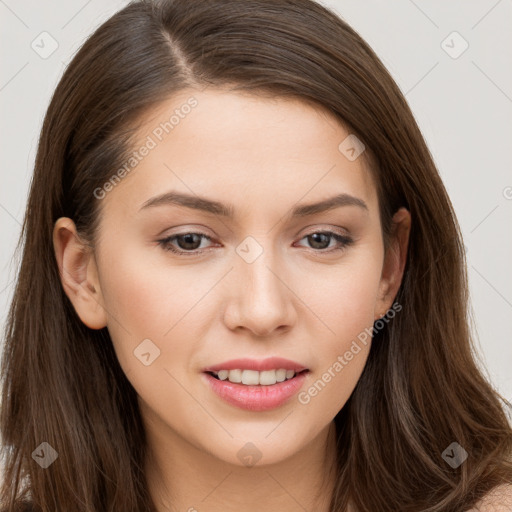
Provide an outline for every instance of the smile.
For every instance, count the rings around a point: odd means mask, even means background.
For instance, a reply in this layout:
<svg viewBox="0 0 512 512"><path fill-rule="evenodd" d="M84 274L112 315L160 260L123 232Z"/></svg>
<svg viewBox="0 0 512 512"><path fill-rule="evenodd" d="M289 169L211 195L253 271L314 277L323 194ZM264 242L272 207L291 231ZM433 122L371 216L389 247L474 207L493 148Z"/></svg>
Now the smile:
<svg viewBox="0 0 512 512"><path fill-rule="evenodd" d="M281 370L273 370L260 372L249 370L230 370L226 376L227 370L222 371L223 380L212 372L206 372L202 374L210 388L216 395L232 406L254 412L271 410L280 407L290 400L300 390L303 385L309 370L304 370L296 374L293 370L285 370L285 380L277 381L277 374L281 378L283 374ZM230 381L232 372L235 380L242 379L238 382Z"/></svg>
<svg viewBox="0 0 512 512"><path fill-rule="evenodd" d="M296 372L293 370L289 370L283 369L262 371L234 369L232 370L221 370L217 372L211 372L213 376L222 381L228 380L229 382L236 383L240 383L246 385L262 385L266 386L271 385L291 379L295 376Z"/></svg>

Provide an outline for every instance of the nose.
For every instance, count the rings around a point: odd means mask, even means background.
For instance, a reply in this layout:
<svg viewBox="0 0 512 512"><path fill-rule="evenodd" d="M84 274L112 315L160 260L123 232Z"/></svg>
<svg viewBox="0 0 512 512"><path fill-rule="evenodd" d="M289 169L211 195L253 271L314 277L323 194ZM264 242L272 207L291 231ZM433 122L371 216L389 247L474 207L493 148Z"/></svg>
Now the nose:
<svg viewBox="0 0 512 512"><path fill-rule="evenodd" d="M285 279L290 274L283 271L283 265L278 265L270 250L266 250L254 261L250 264L239 257L235 263L235 267L230 274L230 280L227 284L231 291L229 301L224 312L224 323L230 330L249 330L254 336L266 337L289 330L295 324L297 317L296 302L299 301L293 290L293 286Z"/></svg>

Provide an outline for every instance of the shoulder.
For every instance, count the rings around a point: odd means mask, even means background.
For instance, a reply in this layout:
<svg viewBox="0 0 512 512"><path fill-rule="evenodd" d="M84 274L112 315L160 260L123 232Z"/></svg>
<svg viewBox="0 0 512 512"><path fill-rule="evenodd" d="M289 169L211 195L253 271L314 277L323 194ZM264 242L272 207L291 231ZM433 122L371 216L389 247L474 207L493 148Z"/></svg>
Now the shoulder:
<svg viewBox="0 0 512 512"><path fill-rule="evenodd" d="M512 509L512 484L507 484L495 488L484 497L476 506L476 507L468 512L510 512Z"/></svg>

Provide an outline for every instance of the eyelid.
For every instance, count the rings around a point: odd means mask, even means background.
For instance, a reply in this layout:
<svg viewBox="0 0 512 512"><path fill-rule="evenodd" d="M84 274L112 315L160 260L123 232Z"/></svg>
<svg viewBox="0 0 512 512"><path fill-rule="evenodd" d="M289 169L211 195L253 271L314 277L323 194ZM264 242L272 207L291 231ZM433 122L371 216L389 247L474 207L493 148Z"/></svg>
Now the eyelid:
<svg viewBox="0 0 512 512"><path fill-rule="evenodd" d="M323 227L316 224L312 224L303 228L297 233L293 236L296 237L300 236L301 231L306 230L306 232L301 237L307 236L313 233L324 232L328 231L330 232L334 232L343 236L352 236L348 229L340 226L336 226L328 225ZM177 233L169 234L161 238L166 239L174 236L178 236L188 234L198 234L203 236L209 239L213 239L216 237L214 235L210 235L205 232L202 227L195 228L195 226L185 227L180 226L176 229L181 229ZM311 227L311 231L307 230Z"/></svg>
<svg viewBox="0 0 512 512"><path fill-rule="evenodd" d="M306 232L303 236L307 236L314 233L321 232L334 232L341 235L345 236L350 236L350 233L348 229L337 226L332 226L318 227L318 225L313 225L310 230L308 229L310 226L306 227Z"/></svg>
<svg viewBox="0 0 512 512"><path fill-rule="evenodd" d="M338 227L330 227L326 228L321 228L317 227L303 234L298 240L299 241L314 234L326 234L337 241L341 246L334 247L329 249L317 249L304 247L310 252L322 255L329 255L327 254L342 252L355 243L355 240L345 228L345 233ZM173 248L171 241L181 236L190 235L198 235L205 239L211 241L215 238L200 231L189 229L185 229L177 233L172 234L156 241L165 250L176 254L179 256L200 256L210 251L215 247L210 247L189 251Z"/></svg>

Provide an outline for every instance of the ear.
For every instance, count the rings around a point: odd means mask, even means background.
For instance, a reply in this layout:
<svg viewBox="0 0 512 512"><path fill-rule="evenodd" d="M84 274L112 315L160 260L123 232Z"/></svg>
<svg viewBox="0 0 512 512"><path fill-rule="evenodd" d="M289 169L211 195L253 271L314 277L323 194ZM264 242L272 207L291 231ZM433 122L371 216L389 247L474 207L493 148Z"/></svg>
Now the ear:
<svg viewBox="0 0 512 512"><path fill-rule="evenodd" d="M410 213L407 209L402 207L394 215L392 219L392 229L389 246L384 258L383 266L376 305L374 321L384 316L391 307L402 281L406 261L411 223L411 217Z"/></svg>
<svg viewBox="0 0 512 512"><path fill-rule="evenodd" d="M107 325L107 316L103 305L103 301L96 263L93 251L78 235L74 222L70 218L62 217L55 222L53 233L53 245L63 288L83 323L92 329L101 329Z"/></svg>

